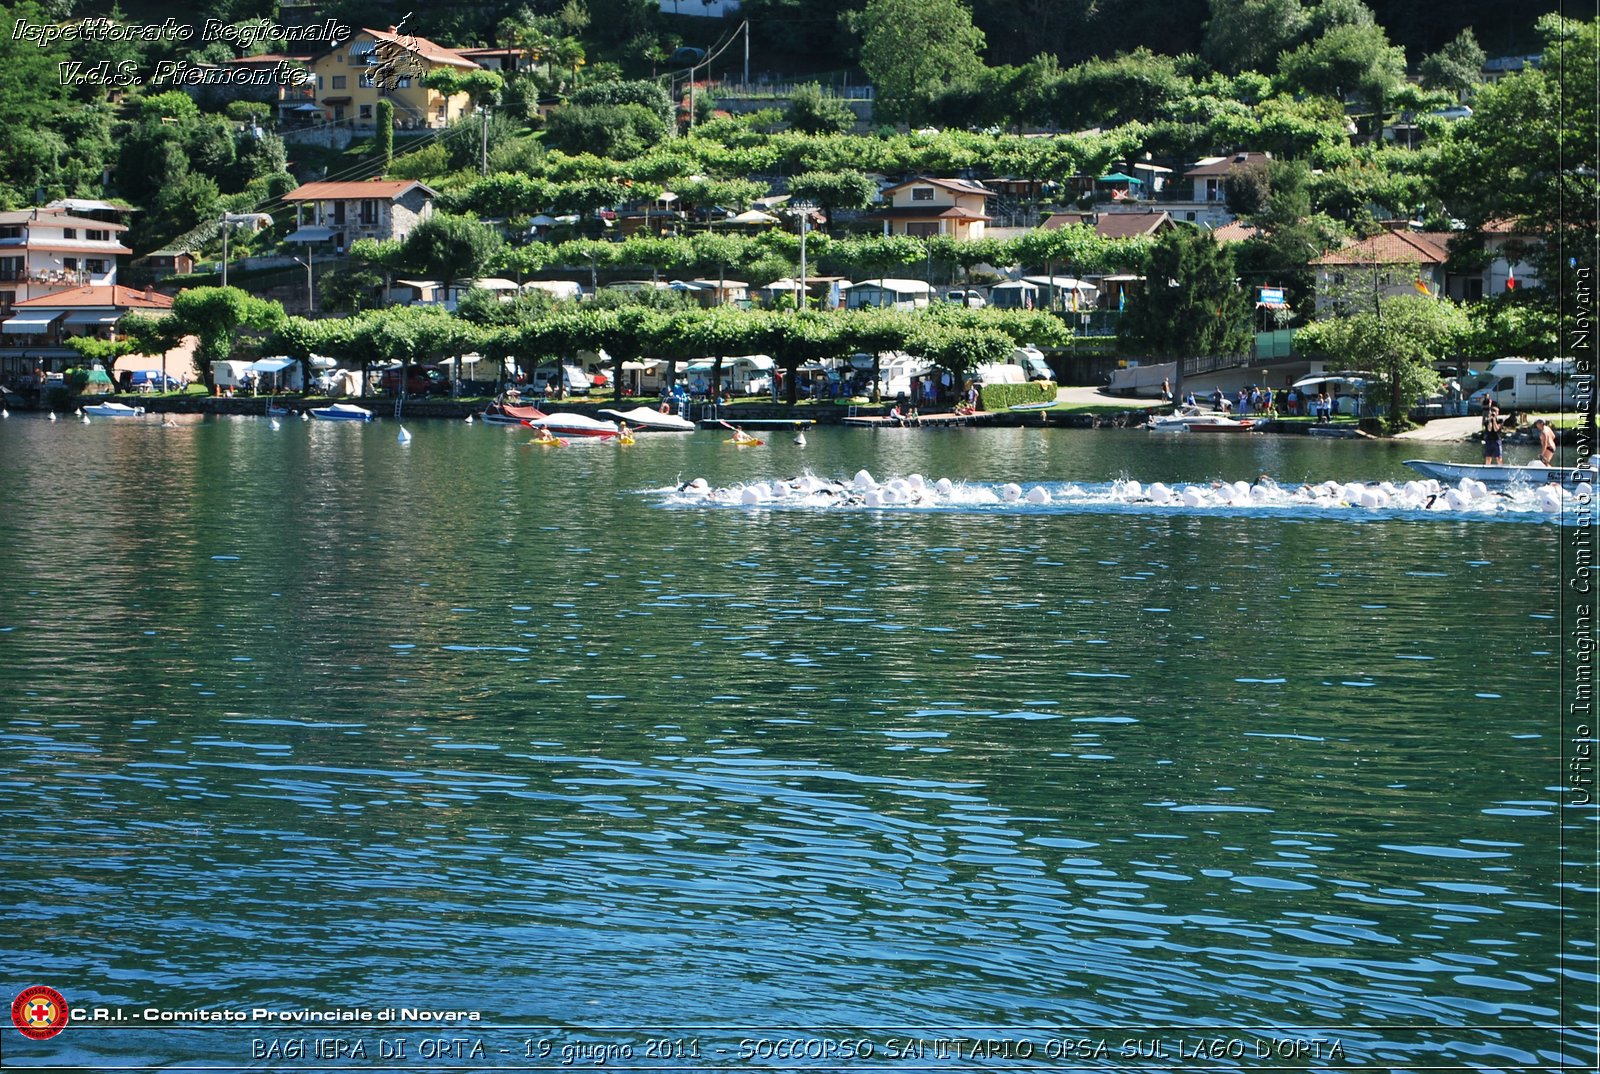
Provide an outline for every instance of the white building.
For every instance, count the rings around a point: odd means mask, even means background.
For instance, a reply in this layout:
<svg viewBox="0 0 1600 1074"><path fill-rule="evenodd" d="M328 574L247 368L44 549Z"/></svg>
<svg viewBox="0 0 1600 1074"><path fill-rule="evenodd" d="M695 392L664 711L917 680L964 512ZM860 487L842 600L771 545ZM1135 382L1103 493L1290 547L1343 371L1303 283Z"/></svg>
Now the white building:
<svg viewBox="0 0 1600 1074"><path fill-rule="evenodd" d="M67 208L54 206L0 213L0 316L8 316L12 308L18 303L72 289L86 287L108 287L116 284L117 256L133 253L120 241L126 225L72 214Z"/></svg>

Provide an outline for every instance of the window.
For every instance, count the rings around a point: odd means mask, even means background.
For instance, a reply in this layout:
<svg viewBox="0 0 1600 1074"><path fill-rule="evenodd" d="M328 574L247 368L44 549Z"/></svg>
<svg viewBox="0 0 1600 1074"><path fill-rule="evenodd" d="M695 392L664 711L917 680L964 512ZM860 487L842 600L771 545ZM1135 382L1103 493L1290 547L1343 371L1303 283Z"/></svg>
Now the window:
<svg viewBox="0 0 1600 1074"><path fill-rule="evenodd" d="M105 230L91 230L85 232L86 239L90 241L100 241L102 242L110 240L110 232Z"/></svg>
<svg viewBox="0 0 1600 1074"><path fill-rule="evenodd" d="M78 238L77 229L73 228L63 228L63 238L67 240L75 240Z"/></svg>
<svg viewBox="0 0 1600 1074"><path fill-rule="evenodd" d="M358 83L361 88L373 88L375 84L375 77L370 71L359 75Z"/></svg>
<svg viewBox="0 0 1600 1074"><path fill-rule="evenodd" d="M359 118L364 119L373 119L373 106L368 104L363 104L359 106Z"/></svg>
<svg viewBox="0 0 1600 1074"><path fill-rule="evenodd" d="M395 83L395 88L400 89L407 89L411 87L411 76L408 75L398 78Z"/></svg>
<svg viewBox="0 0 1600 1074"><path fill-rule="evenodd" d="M930 187L913 187L911 193L911 200L921 202L930 202L934 200L934 190Z"/></svg>
<svg viewBox="0 0 1600 1074"><path fill-rule="evenodd" d="M15 301L15 291L0 291L0 310L9 311Z"/></svg>
<svg viewBox="0 0 1600 1074"><path fill-rule="evenodd" d="M20 226L0 226L0 240L9 239L21 239L23 236L23 228Z"/></svg>
<svg viewBox="0 0 1600 1074"><path fill-rule="evenodd" d="M1470 301L1477 301L1483 299L1483 283L1482 279L1476 278L1465 280L1464 294L1463 299Z"/></svg>
<svg viewBox="0 0 1600 1074"><path fill-rule="evenodd" d="M1187 211L1185 215L1187 222L1195 222L1197 218L1197 213L1194 211Z"/></svg>
<svg viewBox="0 0 1600 1074"><path fill-rule="evenodd" d="M906 235L916 237L927 237L939 235L939 224L932 222L907 222L906 227Z"/></svg>
<svg viewBox="0 0 1600 1074"><path fill-rule="evenodd" d="M338 90L347 88L347 76L332 76L332 89Z"/></svg>
<svg viewBox="0 0 1600 1074"><path fill-rule="evenodd" d="M18 280L25 279L27 274L23 258L19 257L0 258L0 280Z"/></svg>
<svg viewBox="0 0 1600 1074"><path fill-rule="evenodd" d="M104 274L107 270L107 262L103 259L86 259L85 264L86 270L92 274Z"/></svg>
<svg viewBox="0 0 1600 1074"><path fill-rule="evenodd" d="M72 257L67 257L63 259L63 268L68 271L76 271L79 266L78 258Z"/></svg>
<svg viewBox="0 0 1600 1074"><path fill-rule="evenodd" d="M1529 386L1538 385L1557 385L1561 382L1559 376L1555 373L1547 371L1530 371L1526 376L1525 380Z"/></svg>

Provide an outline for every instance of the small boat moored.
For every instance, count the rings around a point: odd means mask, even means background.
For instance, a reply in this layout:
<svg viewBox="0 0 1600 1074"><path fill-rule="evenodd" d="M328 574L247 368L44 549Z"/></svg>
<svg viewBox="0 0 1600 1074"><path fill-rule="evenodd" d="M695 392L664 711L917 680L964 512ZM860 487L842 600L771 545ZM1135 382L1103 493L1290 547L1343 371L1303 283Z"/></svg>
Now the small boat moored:
<svg viewBox="0 0 1600 1074"><path fill-rule="evenodd" d="M115 417L124 418L145 416L146 410L142 407L131 407L121 403L112 402L93 405L82 407L83 414L99 417Z"/></svg>
<svg viewBox="0 0 1600 1074"><path fill-rule="evenodd" d="M671 413L666 413L647 407L642 406L626 411L611 409L600 409L599 413L617 419L639 431L693 432L696 428L695 423Z"/></svg>
<svg viewBox="0 0 1600 1074"><path fill-rule="evenodd" d="M374 416L372 412L354 404L336 403L327 407L310 410L311 415L319 420L334 421L374 421Z"/></svg>
<svg viewBox="0 0 1600 1074"><path fill-rule="evenodd" d="M614 422L600 420L576 413L543 414L538 418L521 422L528 427L559 437L596 437L605 438L617 436L619 430Z"/></svg>
<svg viewBox="0 0 1600 1074"><path fill-rule="evenodd" d="M1220 413L1202 413L1194 408L1186 408L1168 415L1152 416L1146 426L1150 431L1169 432L1248 433L1255 427L1250 419L1235 419Z"/></svg>
<svg viewBox="0 0 1600 1074"><path fill-rule="evenodd" d="M1428 477L1445 482L1455 482L1468 478L1490 485L1508 485L1513 484L1542 485L1554 483L1566 486L1596 483L1597 471L1594 466L1576 467L1548 466L1537 462L1522 466L1508 466L1414 460L1403 460L1405 465Z"/></svg>

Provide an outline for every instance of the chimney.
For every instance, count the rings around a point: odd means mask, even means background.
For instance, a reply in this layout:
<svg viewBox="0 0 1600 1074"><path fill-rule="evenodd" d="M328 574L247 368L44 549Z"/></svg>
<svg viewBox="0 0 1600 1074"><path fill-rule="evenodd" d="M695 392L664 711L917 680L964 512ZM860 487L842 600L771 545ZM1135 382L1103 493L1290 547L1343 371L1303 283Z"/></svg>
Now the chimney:
<svg viewBox="0 0 1600 1074"><path fill-rule="evenodd" d="M153 285L147 284L144 290L144 297L145 301L153 303L154 293Z"/></svg>

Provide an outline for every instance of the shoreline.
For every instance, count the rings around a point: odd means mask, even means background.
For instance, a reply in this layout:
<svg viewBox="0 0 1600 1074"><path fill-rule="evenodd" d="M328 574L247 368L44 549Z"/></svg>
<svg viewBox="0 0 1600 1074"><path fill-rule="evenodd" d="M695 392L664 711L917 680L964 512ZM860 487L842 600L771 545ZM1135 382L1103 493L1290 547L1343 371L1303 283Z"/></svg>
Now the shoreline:
<svg viewBox="0 0 1600 1074"><path fill-rule="evenodd" d="M826 404L739 403L716 406L692 404L686 416L698 423L720 419L732 423L787 425L793 423L876 430L901 428L944 429L978 426L1004 428L1144 429L1144 416L1156 408L1132 403L1119 413L1090 413L1069 410L981 411L968 416L946 411L928 414L923 421L899 422L886 417L890 403L851 406ZM372 411L378 420L393 421L393 398L327 399L296 396L143 396L132 393L74 397L65 413L72 413L82 406L111 401L142 407L150 414L266 415L268 406L277 405L294 415L337 402L355 403ZM1391 441L1419 438L1412 435L1384 436L1361 428L1354 422L1320 426L1307 422L1285 422L1280 419L1261 424L1255 431L1262 434ZM402 420L462 421L480 414L485 404L426 398L405 400ZM557 412L599 417L598 410L640 406L641 400L568 400L545 404ZM1467 442L1478 438L1473 434L1432 438L1444 442ZM1573 441L1573 429L1556 429L1558 445ZM1531 434L1518 433L1508 443L1532 442ZM1107 408L1124 400L1107 399ZM44 411L45 407L33 407L24 411Z"/></svg>

